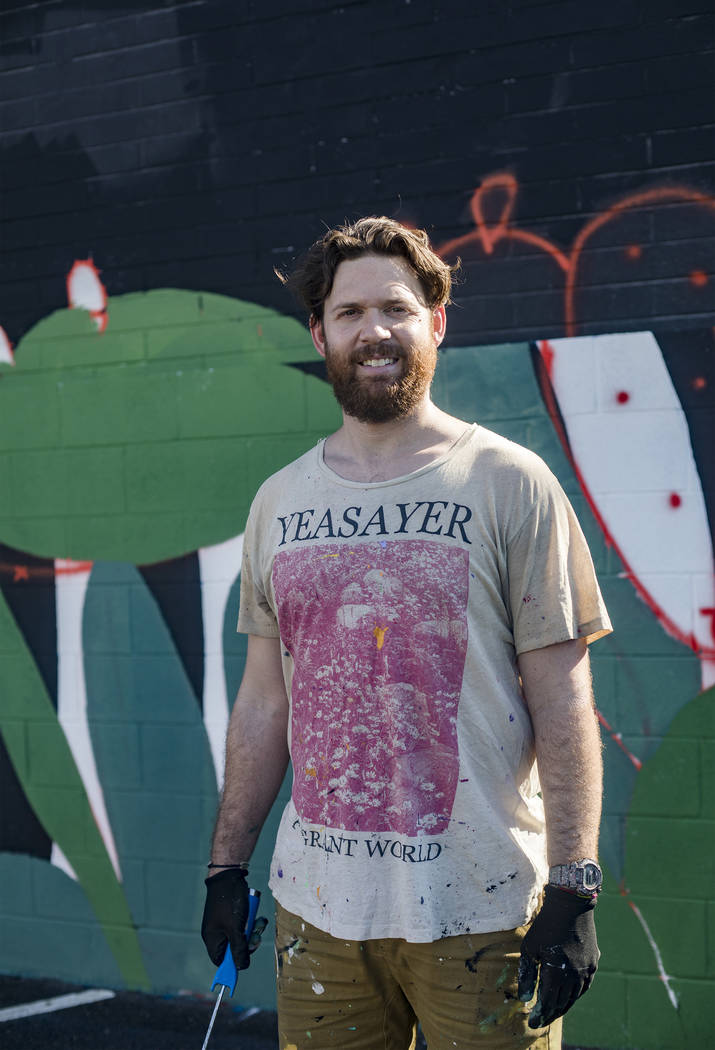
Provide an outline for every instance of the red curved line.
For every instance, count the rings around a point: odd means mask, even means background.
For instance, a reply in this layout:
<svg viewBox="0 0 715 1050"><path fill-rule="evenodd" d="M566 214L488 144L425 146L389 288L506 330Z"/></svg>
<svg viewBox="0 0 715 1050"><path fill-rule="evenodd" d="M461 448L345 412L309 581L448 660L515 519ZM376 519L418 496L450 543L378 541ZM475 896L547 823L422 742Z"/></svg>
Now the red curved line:
<svg viewBox="0 0 715 1050"><path fill-rule="evenodd" d="M677 202L691 202L715 210L715 198L707 194L685 188L667 187L658 187L653 189L639 192L622 199L614 204L604 212L591 220L580 230L573 242L569 258L565 292L565 329L568 336L575 335L574 295L579 258L585 241L599 228L624 211L641 205L670 200Z"/></svg>
<svg viewBox="0 0 715 1050"><path fill-rule="evenodd" d="M520 240L541 248L553 257L560 267L568 274L570 263L566 255L551 242L537 234L532 233L529 231L516 228L510 228L504 232L504 237L509 237L515 240Z"/></svg>
<svg viewBox="0 0 715 1050"><path fill-rule="evenodd" d="M543 250L552 257L563 270L568 273L570 263L566 255L547 239L529 231L516 228L509 228L501 231L499 236L485 243L480 230L476 229L466 234L445 243L438 248L437 252L441 257L452 254L468 245L476 244L481 247L485 254L491 254L494 246L499 240L506 239L518 240L530 244Z"/></svg>

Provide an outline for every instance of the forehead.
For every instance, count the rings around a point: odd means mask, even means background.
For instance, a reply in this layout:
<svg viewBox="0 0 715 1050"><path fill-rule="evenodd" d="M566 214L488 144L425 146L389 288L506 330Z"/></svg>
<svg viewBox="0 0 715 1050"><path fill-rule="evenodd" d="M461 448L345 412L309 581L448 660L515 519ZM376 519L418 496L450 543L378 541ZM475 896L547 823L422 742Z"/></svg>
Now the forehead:
<svg viewBox="0 0 715 1050"><path fill-rule="evenodd" d="M326 305L332 306L341 302L381 301L387 299L405 297L416 299L421 305L425 305L424 294L417 275L406 260L401 257L367 254L354 259L345 260L338 265L330 294L326 300Z"/></svg>

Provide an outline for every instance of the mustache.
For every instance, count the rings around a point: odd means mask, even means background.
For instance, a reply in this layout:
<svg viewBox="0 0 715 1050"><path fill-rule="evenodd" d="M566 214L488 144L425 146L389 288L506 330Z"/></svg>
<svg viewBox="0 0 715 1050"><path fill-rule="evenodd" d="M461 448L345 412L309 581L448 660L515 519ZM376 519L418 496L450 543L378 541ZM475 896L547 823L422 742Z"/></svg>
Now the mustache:
<svg viewBox="0 0 715 1050"><path fill-rule="evenodd" d="M386 358L393 358L402 359L407 356L403 349L398 345L390 343L381 343L373 346L369 345L363 347L352 351L350 357L351 363L358 364L366 360Z"/></svg>

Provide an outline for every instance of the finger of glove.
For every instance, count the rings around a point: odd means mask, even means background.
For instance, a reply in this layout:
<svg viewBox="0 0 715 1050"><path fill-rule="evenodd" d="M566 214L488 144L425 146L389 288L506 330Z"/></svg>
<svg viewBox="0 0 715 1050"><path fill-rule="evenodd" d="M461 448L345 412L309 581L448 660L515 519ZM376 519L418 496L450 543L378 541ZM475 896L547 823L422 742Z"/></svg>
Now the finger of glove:
<svg viewBox="0 0 715 1050"><path fill-rule="evenodd" d="M202 938L206 947L209 957L214 965L218 966L222 962L229 942L227 936L219 931L215 930L211 930L204 932L202 929Z"/></svg>
<svg viewBox="0 0 715 1050"><path fill-rule="evenodd" d="M237 970L247 969L250 965L250 956L247 939L244 934L235 934L230 937L230 944L232 957Z"/></svg>
<svg viewBox="0 0 715 1050"><path fill-rule="evenodd" d="M582 976L583 982L581 990L578 997L582 996L591 986L595 975L595 968L593 971Z"/></svg>
<svg viewBox="0 0 715 1050"><path fill-rule="evenodd" d="M540 969L539 987L536 1003L529 1016L529 1027L535 1028L545 1027L567 1012L579 996L582 984L580 976L567 968L543 962Z"/></svg>
<svg viewBox="0 0 715 1050"><path fill-rule="evenodd" d="M520 1001L529 1002L533 997L536 987L538 972L538 965L536 960L532 957L522 948L518 970L518 985L517 994Z"/></svg>
<svg viewBox="0 0 715 1050"><path fill-rule="evenodd" d="M260 917L256 919L248 944L250 954L253 954L260 945L261 944L262 936L268 924L268 919L264 917Z"/></svg>
<svg viewBox="0 0 715 1050"><path fill-rule="evenodd" d="M223 959L228 941L227 935L223 928L215 922L211 915L211 910L207 901L204 910L201 927L201 935L210 959L215 965L219 965Z"/></svg>

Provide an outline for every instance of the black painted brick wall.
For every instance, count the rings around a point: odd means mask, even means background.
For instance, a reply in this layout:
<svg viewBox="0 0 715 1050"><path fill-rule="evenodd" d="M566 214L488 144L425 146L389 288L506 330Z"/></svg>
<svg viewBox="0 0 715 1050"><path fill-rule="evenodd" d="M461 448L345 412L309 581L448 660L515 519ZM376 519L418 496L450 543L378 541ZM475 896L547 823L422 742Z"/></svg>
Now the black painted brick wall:
<svg viewBox="0 0 715 1050"><path fill-rule="evenodd" d="M110 294L166 286L218 291L293 311L272 273L330 224L365 213L383 212L429 228L437 245L473 229L469 200L480 179L496 171L513 173L520 186L511 221L566 251L585 224L627 194L658 187L687 187L709 194L713 185L713 15L710 0L481 1L469 0L202 0L108 3L5 0L0 17L0 158L2 186L0 321L14 342L38 319L65 303L65 276L75 258L94 257ZM712 290L713 212L665 201L607 226L588 242L579 268L578 333L710 326L715 318ZM465 252L466 276L451 323L451 342L487 342L564 334L563 274L550 257L518 242L502 242L490 256L479 245ZM486 221L496 219L502 203L492 197ZM640 248L637 265L626 261L625 248ZM712 276L695 286L689 278L694 269Z"/></svg>

